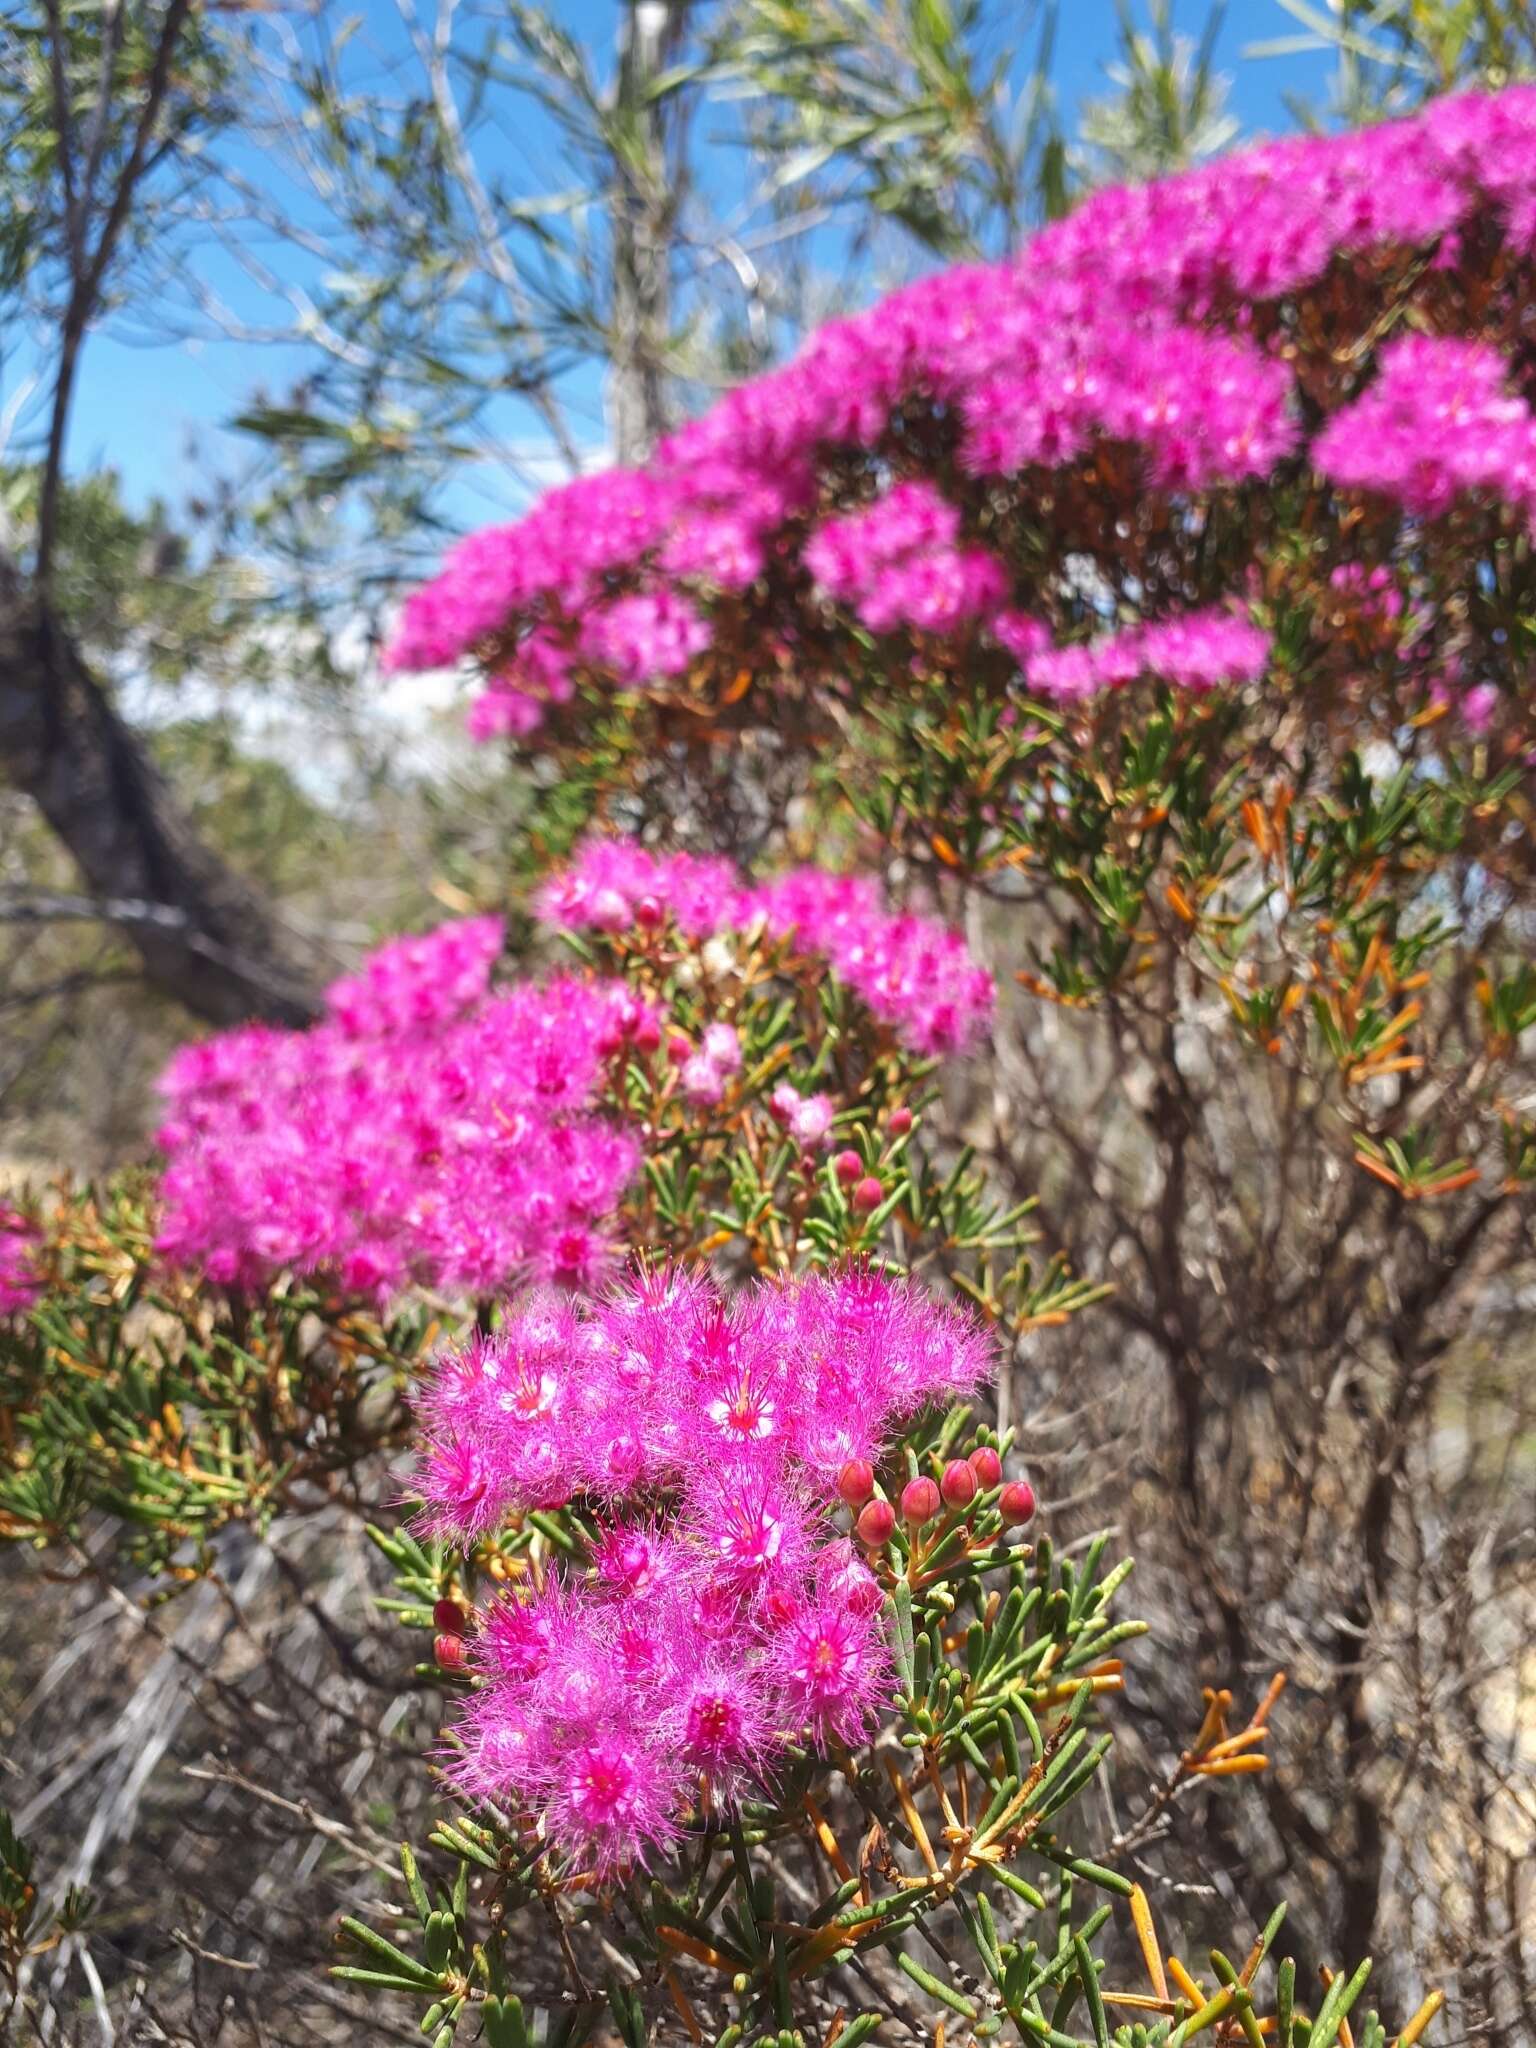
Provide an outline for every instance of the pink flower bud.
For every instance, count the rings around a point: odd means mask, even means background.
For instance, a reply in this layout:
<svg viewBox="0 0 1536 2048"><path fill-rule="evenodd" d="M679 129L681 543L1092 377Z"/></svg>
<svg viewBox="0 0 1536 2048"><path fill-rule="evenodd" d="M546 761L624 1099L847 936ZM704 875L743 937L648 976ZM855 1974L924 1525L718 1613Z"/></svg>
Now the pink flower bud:
<svg viewBox="0 0 1536 2048"><path fill-rule="evenodd" d="M463 1634L466 1624L465 1614L456 1602L448 1598L442 1598L435 1603L432 1610L433 1627L441 1634Z"/></svg>
<svg viewBox="0 0 1536 2048"><path fill-rule="evenodd" d="M837 1490L841 1499L851 1507L857 1508L869 1501L874 1492L875 1478L873 1468L867 1460L853 1459L843 1465L837 1476Z"/></svg>
<svg viewBox="0 0 1536 2048"><path fill-rule="evenodd" d="M970 1455L969 1462L981 1489L991 1489L1000 1483L1002 1475L1001 1461L996 1449L983 1445L976 1448Z"/></svg>
<svg viewBox="0 0 1536 2048"><path fill-rule="evenodd" d="M629 909L624 897L613 889L601 889L593 897L589 910L590 921L597 929L612 932L621 931L629 921Z"/></svg>
<svg viewBox="0 0 1536 2048"><path fill-rule="evenodd" d="M884 1197L884 1191L881 1181L873 1176L867 1176L854 1186L851 1197L851 1205L856 1212L868 1213L878 1208Z"/></svg>
<svg viewBox="0 0 1536 2048"><path fill-rule="evenodd" d="M1003 1488L998 1504L1004 1523L1009 1526L1021 1526L1033 1519L1036 1511L1036 1498L1032 1487L1025 1481L1015 1481Z"/></svg>
<svg viewBox="0 0 1536 2048"><path fill-rule="evenodd" d="M888 1542L895 1529L895 1513L889 1503L882 1499L870 1499L858 1515L855 1527L859 1540L871 1548L879 1548Z"/></svg>
<svg viewBox="0 0 1536 2048"><path fill-rule="evenodd" d="M632 1036L635 1049L643 1054L652 1054L659 1048L661 1041L661 1033L659 1025L655 1019L648 1015L642 1015L636 1024Z"/></svg>
<svg viewBox="0 0 1536 2048"><path fill-rule="evenodd" d="M798 1595L789 1585L781 1583L770 1587L764 1598L762 1612L771 1623L783 1624L792 1620L798 1608Z"/></svg>
<svg viewBox="0 0 1536 2048"><path fill-rule="evenodd" d="M908 1482L901 1496L901 1512L904 1520L915 1529L932 1519L939 1513L941 1502L939 1488L931 1478L921 1476Z"/></svg>
<svg viewBox="0 0 1536 2048"><path fill-rule="evenodd" d="M963 1460L953 1460L946 1465L941 1476L940 1491L944 1503L953 1509L964 1509L970 1505L978 1492L978 1478L971 1465Z"/></svg>
<svg viewBox="0 0 1536 2048"><path fill-rule="evenodd" d="M718 1021L706 1026L701 1044L703 1056L724 1073L738 1072L742 1064L742 1052L738 1034L731 1025Z"/></svg>
<svg viewBox="0 0 1536 2048"><path fill-rule="evenodd" d="M891 1111L888 1121L888 1127L893 1136L900 1137L905 1135L911 1130L913 1123L913 1114L909 1107L899 1106Z"/></svg>
<svg viewBox="0 0 1536 2048"><path fill-rule="evenodd" d="M652 896L646 896L639 899L635 906L634 915L637 923L642 929L653 930L660 926L664 918L664 909L659 900Z"/></svg>
<svg viewBox="0 0 1536 2048"><path fill-rule="evenodd" d="M837 1154L834 1162L834 1171L839 1181L846 1187L850 1187L859 1180L863 1172L863 1163L857 1151L849 1149Z"/></svg>
<svg viewBox="0 0 1536 2048"><path fill-rule="evenodd" d="M797 1101L790 1120L790 1130L800 1144L808 1149L822 1144L827 1137L833 1118L833 1107L829 1098L820 1093Z"/></svg>
<svg viewBox="0 0 1536 2048"><path fill-rule="evenodd" d="M464 1668L466 1657L463 1636L457 1633L441 1633L434 1640L434 1656L439 1666L446 1671L458 1672Z"/></svg>
<svg viewBox="0 0 1536 2048"><path fill-rule="evenodd" d="M688 1058L682 1065L680 1071L680 1084L683 1092L689 1099L706 1106L713 1106L723 1099L726 1083L724 1074L705 1054L699 1053Z"/></svg>

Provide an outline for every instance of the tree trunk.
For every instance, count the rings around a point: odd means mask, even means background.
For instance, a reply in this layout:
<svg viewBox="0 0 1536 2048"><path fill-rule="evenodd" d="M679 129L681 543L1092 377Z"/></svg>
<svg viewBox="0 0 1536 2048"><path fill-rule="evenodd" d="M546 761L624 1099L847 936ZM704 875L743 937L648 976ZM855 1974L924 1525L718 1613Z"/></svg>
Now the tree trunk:
<svg viewBox="0 0 1536 2048"><path fill-rule="evenodd" d="M254 1018L299 1025L313 1018L318 1008L313 978L291 950L258 894L199 839L179 810L163 778L117 713L59 620L0 557L0 771L13 787L32 798L76 862L92 895L106 900L104 916L123 927L153 984L211 1023L225 1026Z"/></svg>
<svg viewBox="0 0 1536 2048"><path fill-rule="evenodd" d="M619 51L618 104L623 111L626 146L615 153L612 231L612 321L609 414L617 461L638 464L670 426L666 356L670 341L672 254L681 172L675 147L680 114L675 102L656 97L655 84L680 51L687 21L687 0L625 0Z"/></svg>

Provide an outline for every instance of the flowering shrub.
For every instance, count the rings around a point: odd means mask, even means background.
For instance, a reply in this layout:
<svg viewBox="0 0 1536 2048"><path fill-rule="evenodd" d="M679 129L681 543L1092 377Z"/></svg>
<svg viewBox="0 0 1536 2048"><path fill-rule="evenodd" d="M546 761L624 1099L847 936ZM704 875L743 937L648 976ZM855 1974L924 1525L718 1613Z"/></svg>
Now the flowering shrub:
<svg viewBox="0 0 1536 2048"><path fill-rule="evenodd" d="M1428 1416L1446 1277L1520 1227L1536 1164L1522 1047L1536 1018L1529 961L1533 447L1528 348L1536 211L1536 94L1454 101L1367 136L1290 141L1139 192L1103 194L1003 265L930 278L809 344L666 441L643 468L581 479L512 527L469 538L405 611L396 664L476 661L478 731L550 749L565 810L645 834L591 837L535 891L535 913L579 970L496 984L502 927L484 918L382 949L306 1033L239 1032L186 1051L168 1074L159 1252L177 1289L193 1263L229 1298L179 1309L185 1354L149 1383L119 1360L112 1304L158 1286L148 1246L90 1251L83 1319L36 1304L20 1322L8 1531L51 1542L103 1505L153 1525L139 1552L158 1574L195 1573L222 1518L261 1514L360 1457L357 1414L376 1380L414 1416L413 1521L374 1531L408 1624L432 1633L424 1678L449 1692L433 1848L454 1874L435 1896L407 1850L403 1908L349 1920L345 1980L415 1995L438 2048L466 2021L496 2048L662 2038L851 2047L890 2020L912 2037L1178 2048L1198 2037L1385 2048L1358 1969L1311 1992L1271 1955L1281 1921L1200 1969L1164 1955L1137 1862L1191 1786L1261 1772L1278 1679L1240 1728L1216 1686L1157 1783L1096 1846L1080 1800L1110 1748L1096 1718L1124 1682L1107 1536L1058 1554L1041 1534L997 1362L1099 1296L1058 1251L1036 1271L1004 1062L993 1069L995 1187L941 1113L934 1067L1011 1028L986 960L929 910L895 909L871 878L799 866L750 882L734 863L732 797L801 799L773 854L820 827L952 911L1033 999L1108 1019L1105 1097L1138 1059L1133 1137L1069 1129L1056 1164L1068 1229L1093 1204L1125 1298L1119 1331L1163 1360L1181 1453L1114 1494L1114 1510L1188 1528L1189 1582L1252 1666L1249 1612L1227 1582L1263 1543L1215 1519L1202 1451L1243 1504L1307 1495L1292 1559L1313 1556L1312 1479L1367 1557L1316 1685L1346 1746L1362 1874L1287 1788L1269 1816L1325 1862L1366 1927L1384 1856L1364 1785L1367 1639L1391 1605L1387 1527L1406 1439L1376 1432L1358 1521L1323 1447L1275 1456L1287 1374L1250 1332L1230 1375L1205 1307L1261 1267L1260 1315L1303 1317L1319 1293L1310 1267L1282 1271L1268 1157L1230 1137L1249 1104L1229 1065L1197 1072L1212 1013L1277 1081L1281 1206L1337 1205L1349 1309L1306 1326L1319 1353L1387 1350L1379 1386L1361 1363L1346 1405L1404 1428ZM1412 1225L1390 1323L1372 1306L1371 1217L1477 1190L1443 1228ZM1304 1157L1313 1112L1361 1172ZM60 1361L75 1363L68 1431L48 1404ZM1339 1407L1334 1357L1296 1406ZM452 1330L428 1365L423 1288ZM1111 1492L1091 1444L1088 1499ZM398 1405L371 1441L399 1447Z"/></svg>
<svg viewBox="0 0 1536 2048"><path fill-rule="evenodd" d="M1068 2048L1182 2048L1207 2028L1294 2048L1387 2047L1380 2019L1356 2011L1370 1966L1332 1975L1310 2002L1290 1959L1274 1961L1285 1909L1271 1913L1240 1968L1214 1949L1208 1978L1160 1946L1151 1899L1124 1864L1153 1837L1181 1793L1267 1768L1268 1719L1284 1684L1278 1675L1243 1726L1230 1722L1231 1693L1207 1691L1205 1713L1146 1810L1094 1856L1084 1849L1082 1799L1110 1749L1094 1709L1123 1688L1120 1646L1141 1631L1110 1608L1130 1565L1103 1572L1107 1535L1058 1562L1048 1537L1018 1541L1038 1518L1033 1488L1014 1471L1012 1434L973 1425L998 1353L985 1323L864 1262L803 1275L784 1270L732 1294L693 1267L644 1265L595 1300L536 1292L433 1364L419 1384L418 1529L373 1532L396 1573L402 1619L433 1632L432 1672L454 1695L441 1762L456 1805L432 1833L432 1851L458 1870L451 1888L433 1894L412 1851L400 1853L408 1910L387 1924L348 1917L342 1980L413 1997L440 2042L468 2022L504 2048L597 2041L864 2041L893 2019L980 2042L1003 2032ZM698 865L644 863L645 886L673 876L686 902ZM1116 1964L1094 1952L1117 1905L1129 1922ZM1421 2039L1440 2004L1436 1994L1397 2038ZM650 944L662 923L647 916L633 936Z"/></svg>
<svg viewBox="0 0 1536 2048"><path fill-rule="evenodd" d="M531 741L565 760L600 739L613 791L665 814L667 775L713 752L728 777L742 727L761 726L819 816L854 811L874 847L988 900L998 960L1041 1002L1220 1005L1243 1042L1325 1090L1339 1138L1361 1167L1412 1200L1530 1174L1533 1132L1512 1074L1522 961L1489 903L1513 903L1530 879L1532 418L1527 348L1536 198L1536 88L1449 100L1357 136L1291 138L1140 190L1103 192L1001 264L943 273L812 336L793 363L737 390L664 442L643 468L578 480L514 525L471 537L407 606L392 656L402 666L469 657L497 677L520 674L524 648L566 650L558 694L524 674L542 721ZM646 676L602 657L592 622L643 594L689 607L688 648ZM1487 990L1481 1018L1434 999L1461 984ZM1446 890L1480 894L1482 911L1448 915Z"/></svg>
<svg viewBox="0 0 1536 2048"><path fill-rule="evenodd" d="M544 886L538 905L550 924L604 955L608 973L491 985L502 926L481 918L387 945L328 994L326 1020L304 1032L244 1029L184 1049L167 1072L160 1253L223 1287L261 1288L289 1269L349 1299L383 1303L414 1282L462 1297L536 1279L594 1286L627 1241L685 1253L741 1236L755 1263L777 1263L798 1237L815 1258L921 1242L968 1279L966 1254L1020 1250L1025 1205L985 1204L976 1175L938 1171L913 1148L927 1055L975 1043L991 1012L993 986L956 933L925 916L889 914L869 880L802 869L750 889L729 866L597 840ZM1038 1277L1024 1260L984 1282L990 1311L999 1315L1060 1313L1093 1295L1056 1260Z"/></svg>
<svg viewBox="0 0 1536 2048"><path fill-rule="evenodd" d="M665 681L698 665L734 677L742 642L774 632L800 678L827 683L852 647L835 620L845 610L877 635L916 631L927 662L963 661L1012 601L1040 610L1057 633L1093 615L1060 570L1069 554L1131 558L1146 551L1129 532L1092 533L1074 501L1074 477L1148 496L1168 517L1194 492L1225 504L1253 485L1320 480L1382 500L1365 532L1346 515L1328 545L1412 548L1417 520L1466 500L1522 513L1529 495L1530 410L1513 386L1519 297L1511 278L1528 251L1536 192L1536 92L1446 100L1415 120L1344 138L1287 140L1147 189L1102 193L1007 263L929 278L860 316L821 330L792 365L742 388L665 443L644 470L578 479L514 525L474 536L408 605L392 657L398 667L440 663L474 650L516 673L529 634L528 681L544 682L550 645L567 644L586 673L624 683ZM1167 560L1136 591L1112 578L1103 598L1167 620L1186 608ZM1216 679L1252 674L1254 641ZM1225 564L1226 595L1247 602L1246 578ZM1159 546L1183 555L1178 533L1155 521ZM730 532L724 552L697 539Z"/></svg>
<svg viewBox="0 0 1536 2048"><path fill-rule="evenodd" d="M443 1763L460 1805L432 1837L461 1874L435 1902L410 1851L401 1856L422 1953L353 1917L341 1978L415 1995L441 2040L468 2018L509 2048L617 2037L633 2048L680 2030L695 2042L865 2040L891 2018L1077 2047L1176 2048L1222 2022L1293 2048L1340 2042L1370 1967L1332 1978L1310 2016L1300 2010L1294 1963L1280 1962L1270 2000L1258 1988L1284 1912L1273 1912L1240 1971L1215 1951L1210 1984L1160 1948L1146 1891L1114 1865L1146 1836L1132 1826L1098 1862L1076 1846L1077 1804L1110 1745L1090 1733L1094 1702L1122 1687L1117 1646L1140 1630L1109 1611L1128 1565L1102 1575L1105 1535L1076 1563L1015 1541L1037 1512L1028 1482L1004 1477L1011 1439L967 1426L994 1359L982 1326L910 1286L854 1266L828 1275L772 1280L728 1299L697 1273L648 1269L591 1305L538 1295L510 1305L498 1327L437 1364L418 1397L426 1438L418 1475L430 1550L406 1532L376 1536L397 1571L406 1618L433 1629L435 1667L460 1692ZM1206 1693L1207 1710L1141 1828L1190 1786L1261 1770L1278 1677L1243 1728L1229 1727L1230 1693ZM1077 1886L1127 1906L1146 1987L1119 1989L1091 1948L1111 1905L1078 1916ZM1417 2040L1438 2006L1431 1999L1400 2038ZM1386 2048L1374 2013L1352 2039Z"/></svg>

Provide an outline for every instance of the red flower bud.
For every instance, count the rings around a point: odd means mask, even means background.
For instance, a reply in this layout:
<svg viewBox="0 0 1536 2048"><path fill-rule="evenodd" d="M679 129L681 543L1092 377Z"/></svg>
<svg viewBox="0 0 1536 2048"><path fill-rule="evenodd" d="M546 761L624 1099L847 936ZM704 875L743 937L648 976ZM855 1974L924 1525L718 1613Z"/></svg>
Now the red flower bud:
<svg viewBox="0 0 1536 2048"><path fill-rule="evenodd" d="M953 1460L944 1467L940 1482L940 1492L945 1504L952 1508L963 1509L970 1505L978 1492L978 1478L971 1465L963 1460Z"/></svg>
<svg viewBox="0 0 1536 2048"><path fill-rule="evenodd" d="M979 1486L984 1490L993 1488L1000 1483L1002 1475L1001 1460L996 1450L990 1446L984 1445L978 1447L970 1454L969 1463L976 1476Z"/></svg>
<svg viewBox="0 0 1536 2048"><path fill-rule="evenodd" d="M856 1212L868 1213L878 1208L884 1198L884 1190L879 1178L868 1176L858 1182L852 1191L851 1205Z"/></svg>
<svg viewBox="0 0 1536 2048"><path fill-rule="evenodd" d="M856 1523L856 1533L862 1542L872 1548L879 1548L889 1541L895 1527L895 1513L889 1503L882 1499L871 1499L861 1510Z"/></svg>
<svg viewBox="0 0 1536 2048"><path fill-rule="evenodd" d="M904 1520L915 1528L931 1520L939 1513L941 1502L939 1488L931 1478L921 1476L908 1482L901 1496L901 1510Z"/></svg>
<svg viewBox="0 0 1536 2048"><path fill-rule="evenodd" d="M673 1034L668 1038L666 1050L668 1060L675 1065L683 1065L692 1055L692 1049L687 1038L679 1034Z"/></svg>
<svg viewBox="0 0 1536 2048"><path fill-rule="evenodd" d="M890 1113L888 1121L889 1129L893 1136L900 1137L906 1135L911 1129L914 1121L912 1111L907 1106L899 1106Z"/></svg>
<svg viewBox="0 0 1536 2048"><path fill-rule="evenodd" d="M464 1612L456 1602L448 1598L442 1598L435 1603L432 1610L433 1627L440 1633L462 1634L467 1626Z"/></svg>
<svg viewBox="0 0 1536 2048"><path fill-rule="evenodd" d="M445 1670L456 1672L463 1669L466 1659L463 1637L457 1633L442 1633L434 1639L434 1656L439 1666Z"/></svg>
<svg viewBox="0 0 1536 2048"><path fill-rule="evenodd" d="M839 1495L850 1507L859 1508L869 1501L874 1492L875 1478L873 1468L867 1460L853 1459L844 1464L839 1472L836 1483Z"/></svg>
<svg viewBox="0 0 1536 2048"><path fill-rule="evenodd" d="M635 1026L633 1033L633 1042L637 1050L643 1054L652 1054L659 1048L661 1041L660 1027L654 1018L649 1016L642 1016Z"/></svg>
<svg viewBox="0 0 1536 2048"><path fill-rule="evenodd" d="M635 922L642 928L649 930L657 928L663 921L665 913L662 905L659 900L651 896L640 898L634 909Z"/></svg>
<svg viewBox="0 0 1536 2048"><path fill-rule="evenodd" d="M1036 1499L1033 1489L1027 1481L1013 1481L1003 1489L998 1504L1004 1523L1009 1526L1021 1526L1033 1519L1036 1511Z"/></svg>
<svg viewBox="0 0 1536 2048"><path fill-rule="evenodd" d="M796 1596L787 1585L779 1584L769 1589L764 1601L764 1613L771 1622L783 1624L789 1622L796 1613Z"/></svg>
<svg viewBox="0 0 1536 2048"><path fill-rule="evenodd" d="M850 1148L837 1153L834 1162L834 1170L837 1178L845 1187L851 1186L860 1179L863 1173L863 1163L858 1153Z"/></svg>

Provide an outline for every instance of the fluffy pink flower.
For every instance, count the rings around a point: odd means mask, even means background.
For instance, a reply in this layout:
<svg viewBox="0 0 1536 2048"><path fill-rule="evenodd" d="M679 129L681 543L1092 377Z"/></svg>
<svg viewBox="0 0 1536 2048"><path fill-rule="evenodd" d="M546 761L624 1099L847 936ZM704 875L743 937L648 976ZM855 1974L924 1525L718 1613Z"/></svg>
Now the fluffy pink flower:
<svg viewBox="0 0 1536 2048"><path fill-rule="evenodd" d="M582 630L581 650L585 658L610 670L620 682L634 686L685 672L695 658L711 644L710 627L686 599L665 591L621 597L588 614Z"/></svg>
<svg viewBox="0 0 1536 2048"><path fill-rule="evenodd" d="M808 1728L817 1746L856 1744L868 1734L877 1709L889 1686L889 1662L875 1613L858 1611L844 1602L821 1600L808 1604L782 1629L773 1646L773 1668L782 1686L787 1709L795 1723Z"/></svg>
<svg viewBox="0 0 1536 2048"><path fill-rule="evenodd" d="M1495 349L1480 343L1409 334L1382 349L1376 379L1354 403L1335 414L1313 445L1312 461L1333 483L1393 497L1414 513L1437 516L1466 494L1483 494L1530 511L1536 508L1536 420L1528 404L1509 390L1511 367Z"/></svg>
<svg viewBox="0 0 1536 2048"><path fill-rule="evenodd" d="M823 1146L828 1140L834 1118L834 1107L830 1098L821 1092L799 1099L790 1111L787 1120L788 1129L798 1144L808 1151Z"/></svg>
<svg viewBox="0 0 1536 2048"><path fill-rule="evenodd" d="M598 838L585 841L568 868L546 883L535 906L546 922L569 929L619 930L620 906L627 906L627 923L638 924L641 904L657 906L687 936L698 940L717 932L766 930L804 955L823 956L837 974L908 1049L928 1056L969 1049L990 1024L995 998L993 980L972 960L962 936L926 916L890 913L875 882L801 867L755 890L744 886L726 863L683 855L658 856L626 842ZM723 1025L684 1071L683 1088L698 1101L718 1101L727 1068L710 1055L710 1044L726 1045ZM821 1123L821 1098L811 1098L798 1140L809 1148L821 1142L827 1131Z"/></svg>
<svg viewBox="0 0 1536 2048"><path fill-rule="evenodd" d="M479 919L387 945L327 993L328 1018L305 1032L243 1029L180 1052L164 1074L162 1251L180 1263L200 1262L217 1283L247 1287L289 1267L357 1295L385 1299L412 1281L482 1294L531 1277L588 1285L601 1280L614 1258L608 1219L639 1161L634 1141L591 1110L611 1056L655 1020L623 987L569 977L492 992L489 978L503 938L498 919Z"/></svg>
<svg viewBox="0 0 1536 2048"><path fill-rule="evenodd" d="M889 1685L879 1582L831 1523L841 1459L826 1448L834 1435L878 1457L892 1428L926 1402L972 1390L990 1363L990 1343L973 1319L910 1286L863 1270L760 1285L727 1298L698 1273L645 1272L596 1303L535 1295L509 1309L498 1331L437 1362L418 1394L427 1443L419 1475L429 1526L472 1537L535 1499L526 1468L530 1448L547 1445L575 1494L598 1511L590 1566L527 1600L497 1599L465 1642L477 1689L460 1708L450 1766L464 1791L535 1821L559 1865L609 1877L665 1854L690 1813L735 1803L770 1782L789 1745L858 1742Z"/></svg>
<svg viewBox="0 0 1536 2048"><path fill-rule="evenodd" d="M575 1862L586 1863L602 1877L646 1863L663 1853L678 1836L677 1811L681 1795L680 1774L659 1742L648 1738L638 1727L616 1718L615 1724L572 1744L562 1759L548 1800L548 1828Z"/></svg>
<svg viewBox="0 0 1536 2048"><path fill-rule="evenodd" d="M43 1290L38 1261L43 1236L37 1225L12 1207L0 1206L0 1314L16 1314L32 1306Z"/></svg>
<svg viewBox="0 0 1536 2048"><path fill-rule="evenodd" d="M543 724L546 708L528 692L497 683L473 698L465 721L471 738L482 743L501 738L526 739Z"/></svg>
<svg viewBox="0 0 1536 2048"><path fill-rule="evenodd" d="M1196 694L1259 680L1266 668L1271 647L1268 634L1224 610L1206 609L1163 621L1135 626L1087 642L1056 648L1045 647L1025 654L1022 663L1026 683L1036 694L1063 702L1083 701L1147 675Z"/></svg>

